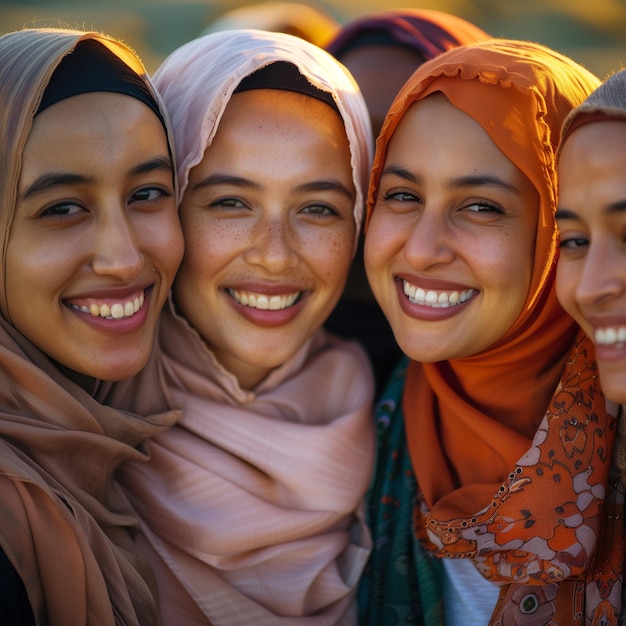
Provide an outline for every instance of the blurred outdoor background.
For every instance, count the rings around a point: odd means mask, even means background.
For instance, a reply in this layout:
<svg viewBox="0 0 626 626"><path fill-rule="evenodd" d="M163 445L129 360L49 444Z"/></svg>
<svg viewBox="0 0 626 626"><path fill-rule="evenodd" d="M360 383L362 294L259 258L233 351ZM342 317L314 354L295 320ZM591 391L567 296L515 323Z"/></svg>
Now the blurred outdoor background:
<svg viewBox="0 0 626 626"><path fill-rule="evenodd" d="M494 36L528 39L547 45L575 59L602 78L626 66L626 0L414 0L410 2L374 0L335 0L303 3L319 8L334 22L341 24L357 16L388 8L415 7L443 10L464 17ZM200 35L224 14L239 7L255 5L260 2L238 2L217 0L5 0L0 0L0 32L5 33L25 27L53 25L82 26L102 31L122 39L137 51L150 71L154 71L163 58L181 44ZM241 23L245 27L259 27L258 23Z"/></svg>

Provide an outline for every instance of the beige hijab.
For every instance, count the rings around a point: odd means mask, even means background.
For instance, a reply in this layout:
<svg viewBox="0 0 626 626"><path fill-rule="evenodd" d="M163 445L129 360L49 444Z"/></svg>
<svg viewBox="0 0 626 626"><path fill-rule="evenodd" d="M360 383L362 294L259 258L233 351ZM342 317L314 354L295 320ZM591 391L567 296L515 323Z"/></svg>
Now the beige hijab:
<svg viewBox="0 0 626 626"><path fill-rule="evenodd" d="M127 47L102 35L65 30L22 30L0 37L0 183L0 228L3 233L0 296L0 546L24 582L37 624L64 626L158 625L159 621L151 577L144 561L137 557L131 538L136 523L121 491L113 486L110 478L116 466L127 458L139 462L145 458L134 446L174 421L174 413L153 416L149 421L105 406L98 401L106 395L106 385L99 385L96 399L62 375L49 359L25 338L6 320L5 255L15 208L22 154L40 98L58 62L83 39L94 39L108 47L140 75L145 75L141 63Z"/></svg>
<svg viewBox="0 0 626 626"><path fill-rule="evenodd" d="M367 360L361 348L332 339L321 330L290 360L277 369L252 391L243 390L235 377L221 366L198 334L172 308L164 313L160 338L163 362L174 405L184 408L179 425L151 440L146 447L152 458L150 465L131 463L124 467L122 479L141 519L145 535L139 540L157 575L164 619L167 624L264 625L310 625L355 624L354 590L370 550L369 534L362 520L361 507L373 466L374 438L371 410L373 379ZM356 224L360 225L370 157L369 124L366 108L352 79L330 55L302 40L286 35L256 31L231 31L206 36L184 46L167 59L154 77L173 121L182 190L186 187L189 169L199 162L212 139L232 93L243 77L274 61L292 61L313 84L334 96L349 138L357 198L354 211Z"/></svg>

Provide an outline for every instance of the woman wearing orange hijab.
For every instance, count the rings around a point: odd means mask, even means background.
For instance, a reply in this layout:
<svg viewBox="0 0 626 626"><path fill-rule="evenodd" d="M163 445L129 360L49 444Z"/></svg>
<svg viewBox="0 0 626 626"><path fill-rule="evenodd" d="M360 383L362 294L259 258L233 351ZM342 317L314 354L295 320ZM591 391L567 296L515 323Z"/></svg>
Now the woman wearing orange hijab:
<svg viewBox="0 0 626 626"><path fill-rule="evenodd" d="M616 424L598 389L592 344L558 305L554 287L556 256L556 188L555 153L563 120L598 84L598 79L572 61L540 45L516 41L494 40L450 51L423 65L409 80L392 105L378 140L369 196L370 217L365 246L365 263L372 289L408 359L397 371L378 408L379 456L376 480L371 493L370 520L376 545L361 591L363 623L530 624L616 624L621 610L622 534L621 508L610 464Z"/></svg>

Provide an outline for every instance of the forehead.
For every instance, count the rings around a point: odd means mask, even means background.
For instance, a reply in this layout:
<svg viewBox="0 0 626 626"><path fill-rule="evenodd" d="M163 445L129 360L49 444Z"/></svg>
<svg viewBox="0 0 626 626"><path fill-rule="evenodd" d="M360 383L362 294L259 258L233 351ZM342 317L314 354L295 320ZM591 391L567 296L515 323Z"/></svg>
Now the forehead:
<svg viewBox="0 0 626 626"><path fill-rule="evenodd" d="M308 141L319 149L341 150L342 159L345 155L344 150L349 150L348 138L340 115L329 105L317 99L300 93L271 89L256 89L234 94L227 106L217 128L215 136L207 151L211 153L211 146L218 144L224 147L226 141L232 146L242 146L277 139L282 142L282 148L285 153L302 149L302 142ZM261 153L249 156L261 157Z"/></svg>
<svg viewBox="0 0 626 626"><path fill-rule="evenodd" d="M462 155L476 159L485 156L484 150L495 151L502 157L506 158L480 124L469 115L455 106L440 92L436 92L411 104L402 117L389 142L389 153L401 149L414 158L424 161L427 154L426 150L437 147L441 149L445 146L450 152L450 157L457 159Z"/></svg>
<svg viewBox="0 0 626 626"><path fill-rule="evenodd" d="M612 120L595 121L581 126L573 131L563 144L559 161L560 171L579 163L597 163L600 168L604 164L612 164L615 159L622 159L626 157L626 117L624 121Z"/></svg>
<svg viewBox="0 0 626 626"><path fill-rule="evenodd" d="M257 114L268 119L272 119L300 121L304 124L312 115L336 120L343 125L341 118L337 112L329 105L316 98L302 93L279 89L253 89L233 94L225 109L220 125L225 121L232 122L235 117L244 125L249 115Z"/></svg>
<svg viewBox="0 0 626 626"><path fill-rule="evenodd" d="M20 187L30 184L34 178L48 172L68 172L83 173L103 178L114 171L130 167L130 163L153 158L155 154L164 155L168 153L165 130L156 114L144 103L130 96L106 92L93 92L70 97L53 104L35 117L31 131L23 151Z"/></svg>
<svg viewBox="0 0 626 626"><path fill-rule="evenodd" d="M571 209L588 219L593 216L598 217L622 212L626 196L626 125L626 121L595 121L577 128L568 137L563 145L559 161L559 205L564 209Z"/></svg>
<svg viewBox="0 0 626 626"><path fill-rule="evenodd" d="M56 134L59 141L66 135L60 133L70 133L75 134L107 129L112 131L116 128L139 121L149 124L148 120L152 118L161 125L159 118L146 104L131 96L113 92L88 92L63 99L53 104L35 116L29 137L29 141L38 139L49 134Z"/></svg>

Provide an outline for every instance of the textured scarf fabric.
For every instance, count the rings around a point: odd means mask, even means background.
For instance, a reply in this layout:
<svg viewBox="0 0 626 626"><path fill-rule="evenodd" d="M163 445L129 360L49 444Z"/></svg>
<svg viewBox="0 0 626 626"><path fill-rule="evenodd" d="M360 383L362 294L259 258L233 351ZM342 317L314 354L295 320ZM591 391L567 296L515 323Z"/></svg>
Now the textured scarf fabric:
<svg viewBox="0 0 626 626"><path fill-rule="evenodd" d="M488 35L478 27L460 17L440 11L422 9L405 8L379 12L353 20L346 26L325 46L334 57L339 58L349 50L367 40L368 37L379 37L380 43L402 46L420 53L426 61L445 51L464 45L487 39Z"/></svg>
<svg viewBox="0 0 626 626"><path fill-rule="evenodd" d="M421 495L415 513L415 529L424 546L440 557L472 558L482 575L501 587L500 601L490 623L528 623L602 623L602 615L614 620L619 616L623 554L621 506L609 473L616 423L599 391L591 341L578 333L572 320L561 310L555 295L556 228L554 218L556 185L555 156L563 120L598 84L598 80L574 62L540 46L524 42L493 41L451 51L424 65L414 74L393 104L379 140L369 201L373 203L389 137L412 102L438 91L480 124L504 154L527 176L539 193L540 206L531 286L523 310L511 329L490 349L468 358L430 364L411 363L407 372L403 403L410 452Z"/></svg>
<svg viewBox="0 0 626 626"><path fill-rule="evenodd" d="M172 394L171 405L183 408L180 424L145 445L152 459L149 465L126 463L121 480L142 521L144 536L138 540L157 575L165 624L266 625L307 625L356 624L354 592L372 543L362 517L362 501L373 469L374 437L371 410L373 381L367 358L359 347L332 339L320 330L286 363L279 367L252 391L243 390L234 376L221 366L196 331L171 308L163 314L160 340L165 375ZM343 119L350 145L357 198L354 213L359 226L370 155L368 112L352 80L332 57L308 43L286 35L249 31L231 31L207 36L182 47L165 61L154 77L173 121L182 191L186 187L189 169L202 160L233 91L243 77L274 61L291 61L317 87L332 94Z"/></svg>
<svg viewBox="0 0 626 626"><path fill-rule="evenodd" d="M24 582L37 623L61 626L84 626L143 625L159 623L152 578L144 561L137 555L131 539L137 525L123 494L110 479L115 468L125 460L143 461L145 457L134 446L173 422L176 414L169 412L146 419L102 405L109 385L99 384L92 397L60 373L56 366L6 320L5 254L15 207L22 154L43 92L58 62L83 39L99 40L141 76L145 73L137 57L125 46L98 34L53 29L20 31L0 37L0 146L2 178L0 184L0 228L3 233L0 290L0 495L0 545Z"/></svg>
<svg viewBox="0 0 626 626"><path fill-rule="evenodd" d="M582 125L598 121L607 120L626 121L626 70L621 70L610 77L600 86L580 105L573 110L567 117L563 125L561 142L559 148L560 149L567 138L575 129Z"/></svg>
<svg viewBox="0 0 626 626"><path fill-rule="evenodd" d="M362 521L361 502L371 475L373 454L373 426L370 410L372 382L365 358L358 348L331 340L320 331L287 363L275 371L254 391L241 390L235 377L224 370L192 328L169 310L162 320L161 339L164 367L175 405L184 408L179 425L152 439L145 448L151 455L150 464L126 464L121 478L142 520L146 538L140 542L158 578L165 624L314 624L356 624L351 599L369 551L369 536Z"/></svg>

